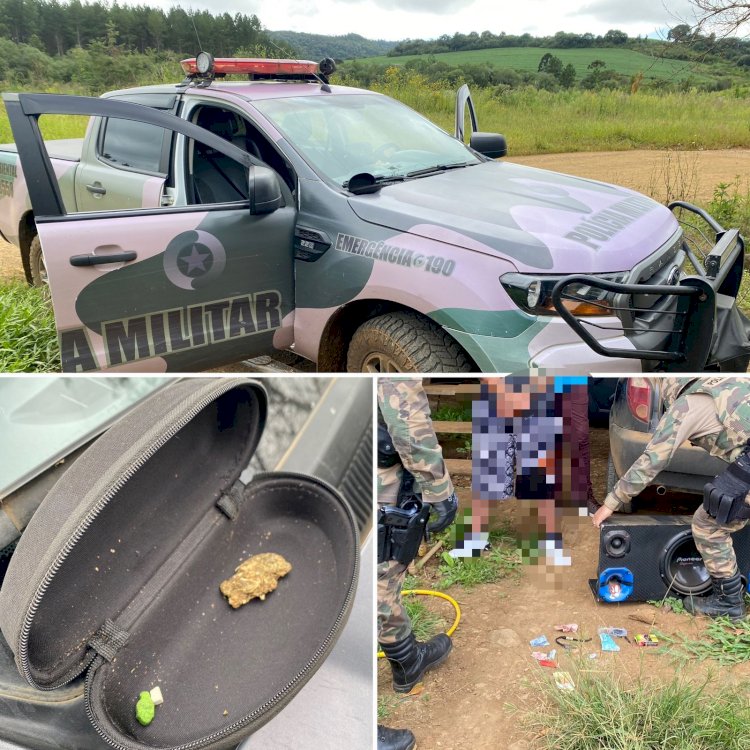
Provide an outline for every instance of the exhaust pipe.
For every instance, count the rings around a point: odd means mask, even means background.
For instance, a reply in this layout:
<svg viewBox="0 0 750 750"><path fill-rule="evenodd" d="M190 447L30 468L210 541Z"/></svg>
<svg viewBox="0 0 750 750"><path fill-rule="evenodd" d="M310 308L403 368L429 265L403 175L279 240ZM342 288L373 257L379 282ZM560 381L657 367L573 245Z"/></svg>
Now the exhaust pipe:
<svg viewBox="0 0 750 750"><path fill-rule="evenodd" d="M657 485L656 490L657 494L661 496L665 495L667 491L666 487L662 485Z"/></svg>

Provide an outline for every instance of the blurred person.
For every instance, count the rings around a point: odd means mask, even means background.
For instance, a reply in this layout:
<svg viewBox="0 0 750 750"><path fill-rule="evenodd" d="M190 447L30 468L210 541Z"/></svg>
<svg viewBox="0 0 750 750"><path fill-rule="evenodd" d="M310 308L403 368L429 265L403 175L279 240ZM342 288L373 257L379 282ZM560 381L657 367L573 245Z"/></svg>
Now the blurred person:
<svg viewBox="0 0 750 750"><path fill-rule="evenodd" d="M531 513L540 526L535 532L528 529L524 533L534 538L520 540L523 550L532 542L535 549L527 551L530 559L544 558L555 565L570 565L570 559L563 551L560 519L562 508L584 505L590 484L588 453L587 380L583 378L519 377L483 379L479 398L472 404L472 501L470 530L457 539L456 548L449 553L454 557L478 556L489 544L489 529L494 503L512 498L536 501Z"/></svg>

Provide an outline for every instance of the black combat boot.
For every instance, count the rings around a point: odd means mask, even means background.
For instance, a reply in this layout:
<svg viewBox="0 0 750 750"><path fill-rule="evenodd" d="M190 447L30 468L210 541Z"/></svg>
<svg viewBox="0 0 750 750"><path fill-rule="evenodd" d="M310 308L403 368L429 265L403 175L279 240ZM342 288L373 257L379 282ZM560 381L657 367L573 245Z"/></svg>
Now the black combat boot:
<svg viewBox="0 0 750 750"><path fill-rule="evenodd" d="M393 678L393 689L400 693L409 693L422 679L425 671L443 662L452 649L452 641L446 634L439 634L425 643L418 642L411 632L408 637L398 642L390 644L380 644L391 665Z"/></svg>
<svg viewBox="0 0 750 750"><path fill-rule="evenodd" d="M416 747L416 741L412 732L408 730L388 728L378 724L377 729L377 750L414 750Z"/></svg>
<svg viewBox="0 0 750 750"><path fill-rule="evenodd" d="M730 578L716 578L712 576L713 592L710 596L693 598L688 596L684 600L685 610L692 614L713 617L719 617L726 616L733 620L742 619L746 613L744 598L744 589L740 574L738 571Z"/></svg>

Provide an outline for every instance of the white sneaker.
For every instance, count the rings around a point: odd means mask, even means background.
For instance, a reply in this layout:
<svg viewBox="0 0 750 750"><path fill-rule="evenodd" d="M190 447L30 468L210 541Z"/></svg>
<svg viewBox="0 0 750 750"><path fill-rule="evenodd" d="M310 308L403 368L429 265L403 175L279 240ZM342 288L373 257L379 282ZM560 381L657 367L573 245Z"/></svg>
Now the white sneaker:
<svg viewBox="0 0 750 750"><path fill-rule="evenodd" d="M489 532L480 532L478 533L470 533L462 541L462 546L450 550L448 554L454 558L461 558L478 557L482 551L489 547Z"/></svg>
<svg viewBox="0 0 750 750"><path fill-rule="evenodd" d="M554 566L572 566L572 558L563 554L563 550L560 548L555 546L555 540L546 540L540 543L540 549L544 550L545 556L548 563Z"/></svg>

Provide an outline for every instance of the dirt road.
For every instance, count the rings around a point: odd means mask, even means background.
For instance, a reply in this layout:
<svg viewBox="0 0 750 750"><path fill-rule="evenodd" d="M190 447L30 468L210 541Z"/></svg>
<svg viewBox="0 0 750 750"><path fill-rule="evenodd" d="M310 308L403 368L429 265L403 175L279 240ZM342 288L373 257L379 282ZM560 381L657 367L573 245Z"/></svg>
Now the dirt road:
<svg viewBox="0 0 750 750"><path fill-rule="evenodd" d="M559 668L565 670L583 662L585 669L634 677L640 675L668 679L676 670L669 657L622 642L620 653L603 654L598 647L597 628L605 626L624 627L631 633L645 632L647 626L629 618L634 614L652 619L663 632L696 635L704 626L689 616L663 612L645 604L604 605L595 603L587 582L595 575L598 557L598 533L587 518L565 528L565 539L571 543L572 566L561 575L557 589L544 582L534 570L525 565L522 576L466 591L457 586L447 590L461 605L463 618L454 638L454 650L444 665L427 674L421 695L397 698L390 687L389 666L381 659L378 666L379 697L390 711L383 724L413 729L420 747L429 750L532 750L534 736L522 723L527 711L541 711L542 684L552 681L552 669L541 667L532 659L529 640L544 633L552 644L555 624L577 622L592 644L577 655L570 655L557 648ZM604 496L608 435L606 430L592 430L592 478L598 498ZM750 664L721 670L721 680L732 681L750 676ZM698 678L712 668L717 673L715 664L693 663L690 672ZM517 501L509 501L502 510L512 518L516 512ZM442 603L435 608L449 618L452 611ZM464 502L469 500L470 490L458 490ZM586 654L597 651L597 658L588 662Z"/></svg>
<svg viewBox="0 0 750 750"><path fill-rule="evenodd" d="M733 149L728 150L694 151L670 151L642 150L613 152L559 154L513 157L508 160L517 163L622 185L647 194L663 202L675 199L681 199L706 203L712 198L714 190L719 183L732 183L739 177L741 191L747 191L750 178L750 149Z"/></svg>

